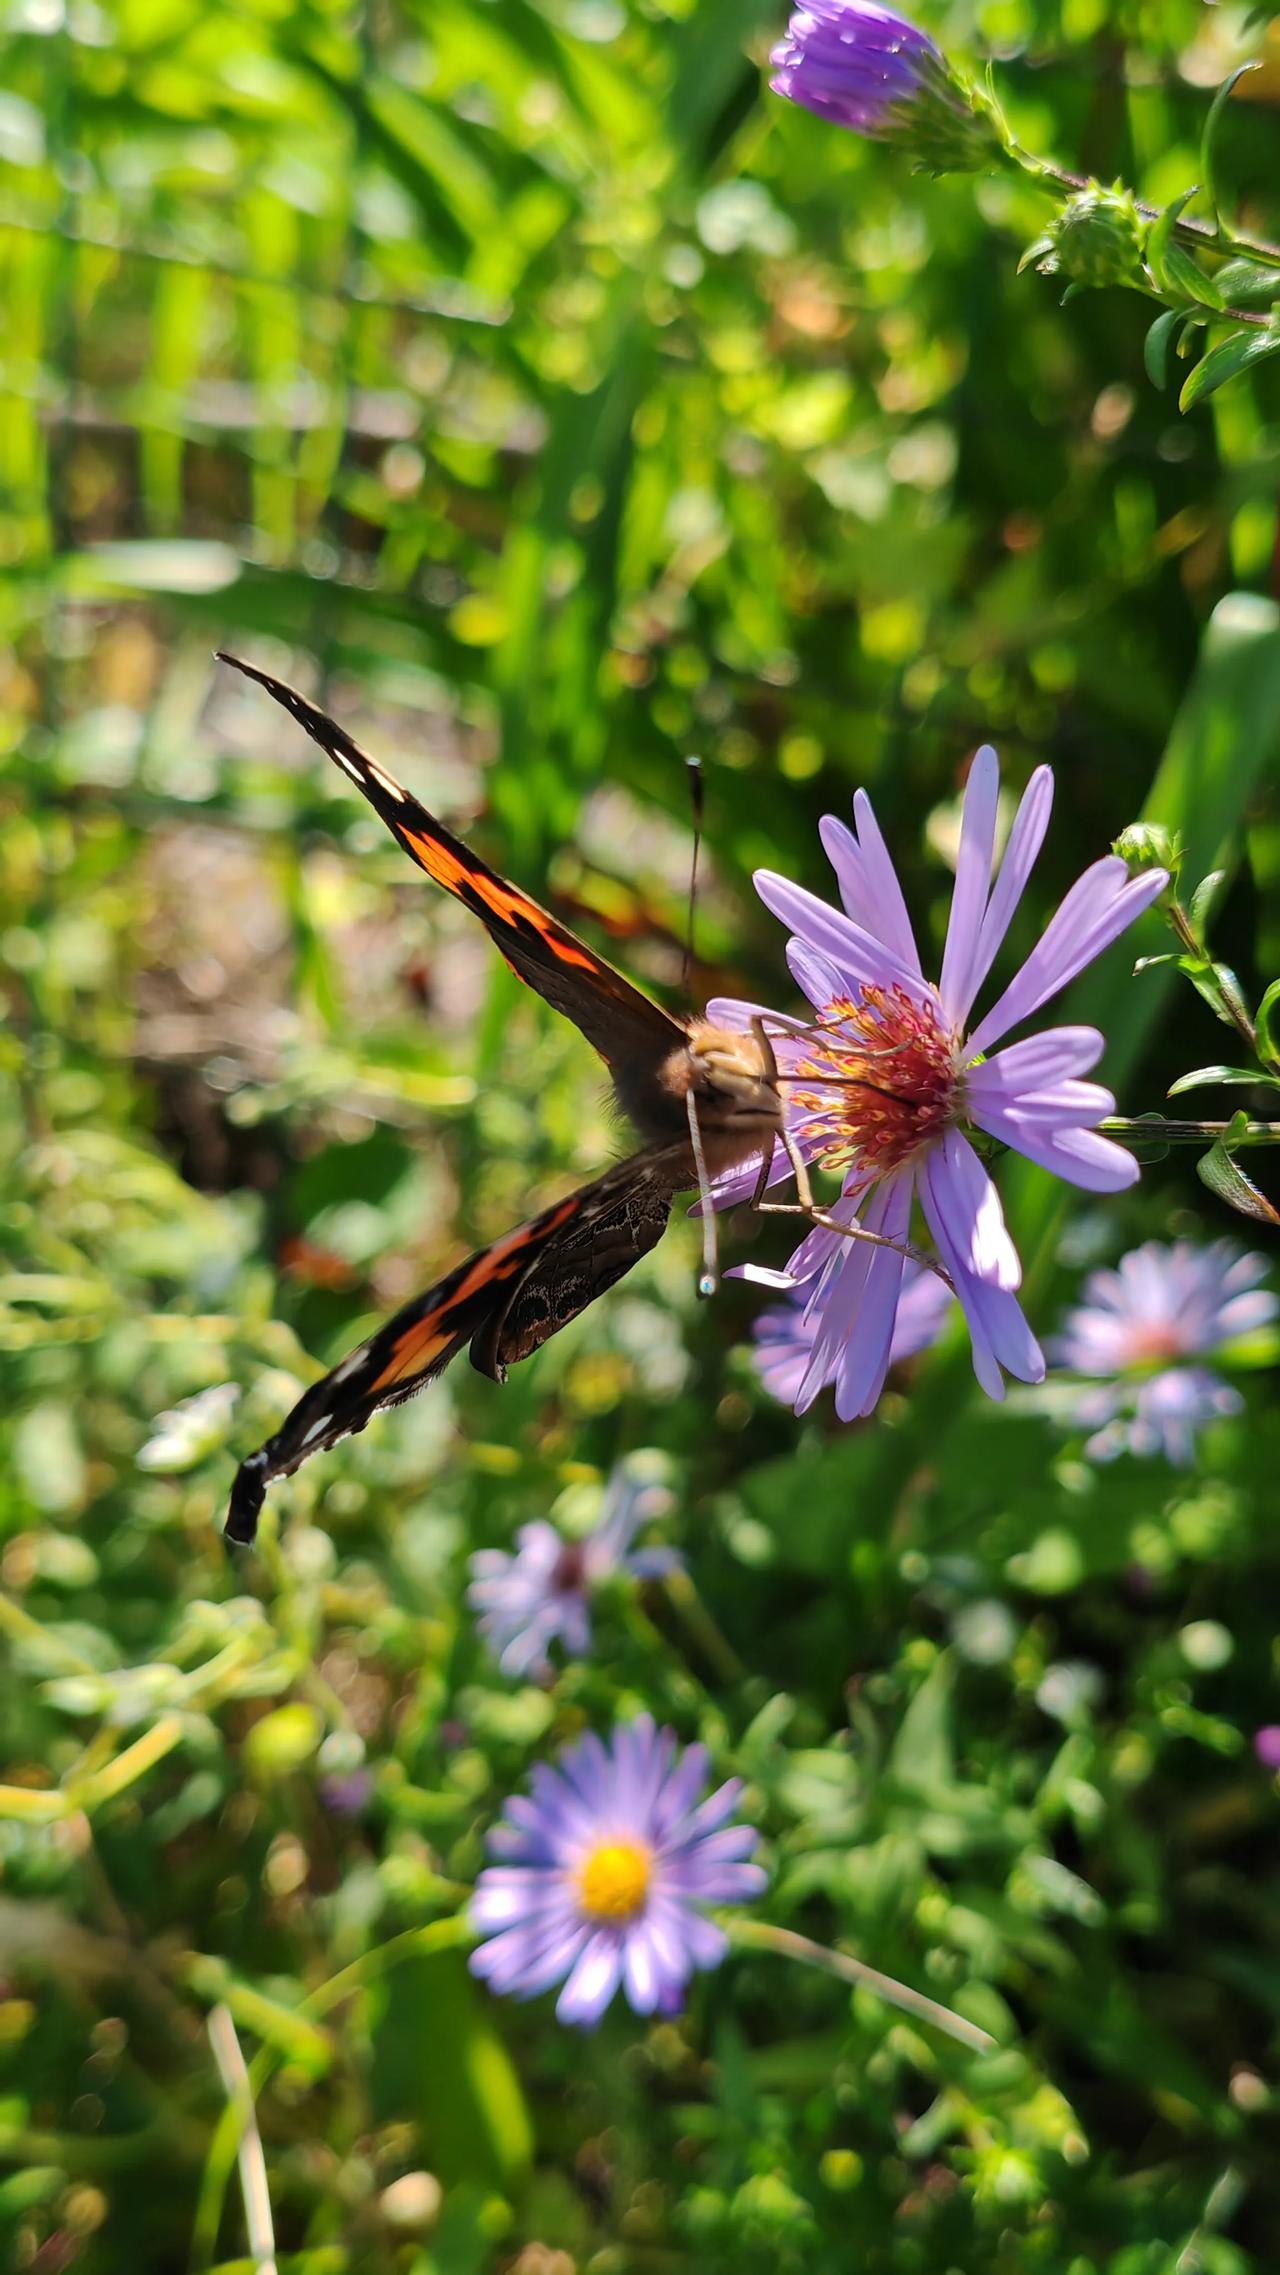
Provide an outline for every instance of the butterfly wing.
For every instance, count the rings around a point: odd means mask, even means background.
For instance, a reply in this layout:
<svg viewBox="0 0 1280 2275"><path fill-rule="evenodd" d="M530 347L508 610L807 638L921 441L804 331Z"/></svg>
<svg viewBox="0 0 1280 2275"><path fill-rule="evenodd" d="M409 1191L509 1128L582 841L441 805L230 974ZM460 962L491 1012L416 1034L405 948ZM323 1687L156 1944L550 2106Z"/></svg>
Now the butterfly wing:
<svg viewBox="0 0 1280 2275"><path fill-rule="evenodd" d="M473 1256L397 1314L300 1399L275 1435L240 1465L233 1487L225 1533L233 1542L252 1542L268 1484L296 1470L304 1460L363 1429L376 1412L403 1402L436 1378L467 1343L479 1368L502 1381L507 1365L526 1357L627 1271L658 1242L667 1221L672 1196L687 1179L687 1148L673 1144L634 1156Z"/></svg>
<svg viewBox="0 0 1280 2275"><path fill-rule="evenodd" d="M629 1091L638 1065L655 1073L672 1049L685 1043L685 1030L530 896L491 869L361 749L334 720L286 683L233 655L218 650L219 658L262 686L354 782L417 865L479 918L512 968L554 1008L570 1018Z"/></svg>
<svg viewBox="0 0 1280 2275"><path fill-rule="evenodd" d="M496 1309L471 1344L471 1359L476 1368L502 1382L509 1365L521 1362L627 1273L659 1241L668 1221L674 1193L693 1179L686 1145L652 1148L621 1164L578 1197L583 1205L554 1229L532 1255L500 1309Z"/></svg>

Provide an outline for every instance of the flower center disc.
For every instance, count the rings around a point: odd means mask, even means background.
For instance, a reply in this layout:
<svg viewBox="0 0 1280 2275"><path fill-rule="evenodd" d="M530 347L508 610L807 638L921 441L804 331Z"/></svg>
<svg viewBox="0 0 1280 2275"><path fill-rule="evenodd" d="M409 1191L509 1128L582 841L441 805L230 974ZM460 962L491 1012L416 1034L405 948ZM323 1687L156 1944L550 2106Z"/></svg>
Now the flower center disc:
<svg viewBox="0 0 1280 2275"><path fill-rule="evenodd" d="M585 1912L598 1920L620 1922L629 1920L642 1908L651 1880L651 1856L647 1848L636 1842L615 1842L602 1845L589 1852L575 1874L579 1898Z"/></svg>
<svg viewBox="0 0 1280 2275"><path fill-rule="evenodd" d="M795 1062L794 1073L814 1086L791 1091L793 1110L804 1117L804 1131L821 1166L836 1173L860 1163L870 1175L881 1175L899 1165L923 1144L939 1136L953 1117L957 1086L954 1044L932 1002L917 1002L901 988L884 989L867 983L856 998L833 999L811 1031L805 1054Z"/></svg>
<svg viewBox="0 0 1280 2275"><path fill-rule="evenodd" d="M1124 1362L1134 1368L1187 1355L1187 1341L1177 1325L1150 1323L1132 1327Z"/></svg>

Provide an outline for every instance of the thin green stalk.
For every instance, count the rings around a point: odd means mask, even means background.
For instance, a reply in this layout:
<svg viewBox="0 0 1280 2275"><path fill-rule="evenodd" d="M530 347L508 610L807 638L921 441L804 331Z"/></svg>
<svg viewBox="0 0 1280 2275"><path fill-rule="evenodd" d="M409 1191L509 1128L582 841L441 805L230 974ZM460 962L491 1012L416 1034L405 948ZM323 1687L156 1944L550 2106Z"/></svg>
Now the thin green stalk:
<svg viewBox="0 0 1280 2275"><path fill-rule="evenodd" d="M47 1629L9 1595L0 1592L0 1633L6 1633L13 1642L31 1644L60 1662L64 1671L69 1674L99 1677L102 1671L61 1639Z"/></svg>
<svg viewBox="0 0 1280 2275"><path fill-rule="evenodd" d="M843 1952L830 1949L790 1929L754 1918L729 1915L721 1920L732 1944L739 1948L762 1950L799 1961L855 1987L869 1989L878 1997L938 2029L976 2053L995 2051L998 2042L988 2033L924 1995Z"/></svg>
<svg viewBox="0 0 1280 2275"><path fill-rule="evenodd" d="M258 2275L276 2275L274 2226L265 2157L256 2119L252 2089L232 2016L223 2003L212 2009L206 2021L210 2044L226 2097L239 2125L238 2161L245 2218L246 2238Z"/></svg>
<svg viewBox="0 0 1280 2275"><path fill-rule="evenodd" d="M300 2003L296 2013L304 2019L316 2020L355 1992L368 1986L401 1960L423 1953L465 1945L475 1934L465 1913L461 1911L409 1930L370 1950L326 1981ZM221 2112L208 2147L193 2225L191 2263L194 2270L206 2270L213 2265L226 2190L239 2153L243 2118L243 2105L228 2102ZM286 2053L275 2043L262 2045L247 2069L252 2107ZM455 1891L461 1897L470 1892L459 1889Z"/></svg>
<svg viewBox="0 0 1280 2275"><path fill-rule="evenodd" d="M728 1685L736 1685L745 1679L747 1670L705 1605L689 1575L683 1571L665 1576L664 1590L693 1642L714 1670L720 1681Z"/></svg>
<svg viewBox="0 0 1280 2275"><path fill-rule="evenodd" d="M1228 257L1247 257L1280 267L1280 246L1247 233L1183 215L1175 221L1172 232L1175 238L1195 248ZM1076 195L1090 188L1089 180L1052 160L1040 158L1013 142L1009 150L1010 159L1023 175ZM1159 219L1159 208L1141 199L1135 199L1136 208L1143 219L1153 221ZM1268 321L1254 316L1253 321Z"/></svg>
<svg viewBox="0 0 1280 2275"><path fill-rule="evenodd" d="M1107 1117L1097 1125L1101 1131L1126 1143L1195 1144L1212 1143L1232 1132L1233 1147L1280 1145L1280 1122L1249 1121L1239 1133L1231 1122L1166 1119L1156 1114L1134 1118L1119 1116Z"/></svg>

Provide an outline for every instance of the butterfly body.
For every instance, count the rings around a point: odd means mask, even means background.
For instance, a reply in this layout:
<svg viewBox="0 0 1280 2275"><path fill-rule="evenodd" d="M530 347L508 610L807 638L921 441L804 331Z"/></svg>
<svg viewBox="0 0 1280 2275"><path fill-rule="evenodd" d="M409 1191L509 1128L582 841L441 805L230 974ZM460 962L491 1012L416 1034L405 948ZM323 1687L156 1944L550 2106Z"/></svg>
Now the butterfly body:
<svg viewBox="0 0 1280 2275"><path fill-rule="evenodd" d="M241 1465L233 1490L226 1534L235 1541L252 1541L267 1485L425 1386L469 1343L473 1364L497 1381L621 1277L661 1238L676 1193L771 1154L783 1120L775 1072L765 1046L752 1035L717 1028L706 1020L678 1020L644 995L538 903L483 862L306 697L258 668L227 654L223 659L268 690L356 785L419 868L479 917L514 972L578 1027L606 1063L620 1109L643 1141L641 1150L471 1257L400 1312L302 1397L273 1437Z"/></svg>
<svg viewBox="0 0 1280 2275"><path fill-rule="evenodd" d="M759 1154L781 1126L777 1084L753 1035L713 1027L708 1021L690 1020L684 1045L671 1053L659 1071L655 1092L662 1097L662 1119L673 1135L678 1128L688 1133L689 1098L695 1103L707 1167L715 1176ZM658 1141L657 1119L648 1093L629 1108L619 1086L619 1102L644 1136ZM692 1159L687 1184L697 1181Z"/></svg>

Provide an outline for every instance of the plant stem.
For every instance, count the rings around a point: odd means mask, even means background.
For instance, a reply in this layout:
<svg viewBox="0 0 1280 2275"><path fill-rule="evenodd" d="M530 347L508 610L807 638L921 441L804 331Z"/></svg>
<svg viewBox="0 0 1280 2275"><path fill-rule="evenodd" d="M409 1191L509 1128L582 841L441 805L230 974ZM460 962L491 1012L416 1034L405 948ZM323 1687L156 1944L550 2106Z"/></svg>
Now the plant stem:
<svg viewBox="0 0 1280 2275"><path fill-rule="evenodd" d="M939 2029L971 2050L980 2053L996 2050L997 2042L990 2034L922 1994L845 1953L827 1948L792 1930L762 1920L731 1915L720 1919L733 1945L740 1948L766 1950L804 1963L851 1985L871 1990L875 1995Z"/></svg>
<svg viewBox="0 0 1280 2275"><path fill-rule="evenodd" d="M239 2128L238 2161L248 2246L259 2275L276 2275L275 2237L265 2156L257 2124L252 2087L232 2017L226 2006L220 2003L208 2014L207 2027L210 2043L229 2107L234 2110Z"/></svg>
<svg viewBox="0 0 1280 2275"><path fill-rule="evenodd" d="M740 1683L745 1678L746 1669L701 1599L692 1580L685 1571L667 1574L662 1583L668 1598L684 1625L691 1640L709 1662L719 1680L729 1685Z"/></svg>
<svg viewBox="0 0 1280 2275"><path fill-rule="evenodd" d="M1207 952L1202 941L1198 938L1189 917L1175 894L1170 893L1167 911L1170 926L1186 953L1201 961L1207 961ZM1219 975L1219 1000L1250 1052L1257 1052L1257 1028L1245 1009Z"/></svg>
<svg viewBox="0 0 1280 2275"><path fill-rule="evenodd" d="M1280 247L1266 240L1183 215L1173 225L1173 235L1182 242L1225 257L1238 256L1253 258L1280 267ZM1076 195L1090 187L1089 180L1050 160L1035 156L1013 143L1008 154L1023 174ZM1137 210L1144 220L1159 219L1159 209L1140 199L1135 199Z"/></svg>
<svg viewBox="0 0 1280 2275"><path fill-rule="evenodd" d="M475 1930L462 1912L408 1930L377 1946L329 1978L298 2005L297 2013L306 2020L318 2019L402 1959L444 1948L460 1947L474 1939ZM213 2261L226 2186L237 2158L241 2136L243 2106L228 2100L222 2111L209 2142L193 2223L191 2263L195 2270L209 2269ZM247 2068L253 2103L285 2056L278 2043L263 2042Z"/></svg>
<svg viewBox="0 0 1280 2275"><path fill-rule="evenodd" d="M1102 1132L1126 1142L1182 1143L1209 1144L1226 1135L1232 1128L1232 1123L1221 1121L1199 1121L1166 1119L1156 1114L1136 1118L1117 1116L1105 1118L1098 1126ZM1233 1142L1241 1145L1280 1145L1280 1122L1250 1121Z"/></svg>

